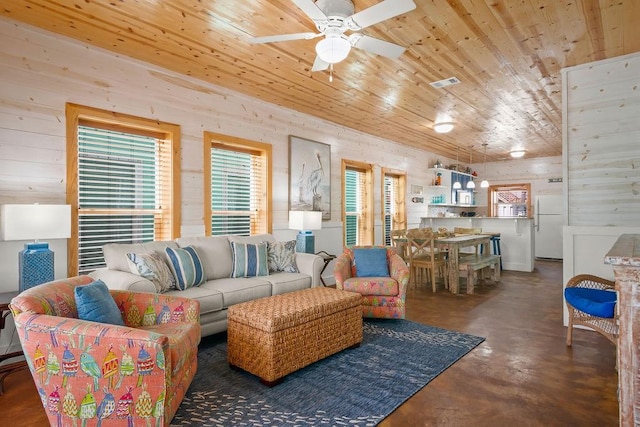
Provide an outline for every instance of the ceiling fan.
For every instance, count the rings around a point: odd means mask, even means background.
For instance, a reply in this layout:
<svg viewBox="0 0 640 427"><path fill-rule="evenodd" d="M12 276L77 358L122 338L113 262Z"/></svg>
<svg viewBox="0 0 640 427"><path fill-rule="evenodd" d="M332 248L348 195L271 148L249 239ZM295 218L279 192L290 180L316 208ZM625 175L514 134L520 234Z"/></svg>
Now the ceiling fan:
<svg viewBox="0 0 640 427"><path fill-rule="evenodd" d="M311 39L324 36L316 45L316 57L311 71L319 71L324 70L345 59L349 53L352 46L369 52L394 59L398 57L405 51L404 47L360 33L359 31L367 27L413 10L416 6L413 0L385 0L356 14L352 0L291 0L314 22L319 33L309 32L257 37L251 38L248 42L255 44L307 39ZM352 34L346 35L347 31Z"/></svg>

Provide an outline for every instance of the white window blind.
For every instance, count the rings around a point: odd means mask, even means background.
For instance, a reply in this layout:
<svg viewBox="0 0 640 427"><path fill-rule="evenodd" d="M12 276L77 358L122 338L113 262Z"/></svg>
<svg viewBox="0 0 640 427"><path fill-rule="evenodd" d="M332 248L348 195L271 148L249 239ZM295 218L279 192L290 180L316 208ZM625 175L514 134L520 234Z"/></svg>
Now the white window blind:
<svg viewBox="0 0 640 427"><path fill-rule="evenodd" d="M396 208L395 204L397 189L397 179L389 175L384 175L384 200L383 204L384 208L384 244L387 246L391 246L391 230L393 230L393 218Z"/></svg>
<svg viewBox="0 0 640 427"><path fill-rule="evenodd" d="M365 184L365 180L366 176L364 172L354 169L345 169L345 245L349 246L359 244L363 218L363 211L365 204L364 198Z"/></svg>
<svg viewBox="0 0 640 427"><path fill-rule="evenodd" d="M81 123L78 127L78 271L83 274L105 266L101 248L105 243L137 243L170 238L171 210L171 155L170 144L163 140L160 135L131 133L127 130L122 131L98 127L93 123Z"/></svg>
<svg viewBox="0 0 640 427"><path fill-rule="evenodd" d="M258 151L248 150L237 150L214 145L210 150L211 162L211 235L218 235L230 234L247 236L267 232L265 207L267 194L265 178L265 161L264 154Z"/></svg>

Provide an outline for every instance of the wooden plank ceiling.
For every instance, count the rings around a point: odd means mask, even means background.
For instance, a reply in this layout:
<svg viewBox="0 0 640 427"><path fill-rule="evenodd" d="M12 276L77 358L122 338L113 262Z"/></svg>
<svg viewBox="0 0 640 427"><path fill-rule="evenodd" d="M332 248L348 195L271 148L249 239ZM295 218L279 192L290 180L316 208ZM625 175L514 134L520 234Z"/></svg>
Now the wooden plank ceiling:
<svg viewBox="0 0 640 427"><path fill-rule="evenodd" d="M248 44L249 37L315 31L314 23L290 0L60 0L10 0L0 10L4 16L256 97L261 99L407 145L421 148L454 159L458 150L461 162L480 161L486 143L488 161L506 159L513 148L525 149L529 158L561 155L561 68L640 51L640 0L415 0L417 9L367 28L361 32L408 48L396 61L353 48L346 60L336 65L332 83L327 72L311 72L317 39L256 45ZM447 134L436 134L431 127L435 121L454 121L455 129ZM442 89L433 89L428 83L456 76L462 83ZM356 12L376 4L379 0L354 0Z"/></svg>

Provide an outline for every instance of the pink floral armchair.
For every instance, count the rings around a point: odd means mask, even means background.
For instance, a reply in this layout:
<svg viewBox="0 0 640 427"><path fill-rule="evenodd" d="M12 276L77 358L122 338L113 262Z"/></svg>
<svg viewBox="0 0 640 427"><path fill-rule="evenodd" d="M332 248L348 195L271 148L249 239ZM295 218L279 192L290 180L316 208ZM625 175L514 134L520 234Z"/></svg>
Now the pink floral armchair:
<svg viewBox="0 0 640 427"><path fill-rule="evenodd" d="M26 290L13 299L10 306L25 355L37 389L52 426L91 425L103 426L142 425L167 426L175 414L195 374L197 365L197 347L200 341L199 304L196 300L158 294L110 290L111 294L120 309L126 327L87 321L78 319L74 293L74 287L91 283L93 279L86 275L46 283Z"/></svg>
<svg viewBox="0 0 640 427"><path fill-rule="evenodd" d="M382 246L352 246L344 249L343 253L337 257L334 272L334 276L336 280L336 288L359 293L363 296L362 303L363 317L372 318L388 318L405 319L405 308L406 292L410 275L409 269L405 262L396 252L395 248ZM356 277L356 268L354 262L354 250L363 248L386 248L389 277Z"/></svg>

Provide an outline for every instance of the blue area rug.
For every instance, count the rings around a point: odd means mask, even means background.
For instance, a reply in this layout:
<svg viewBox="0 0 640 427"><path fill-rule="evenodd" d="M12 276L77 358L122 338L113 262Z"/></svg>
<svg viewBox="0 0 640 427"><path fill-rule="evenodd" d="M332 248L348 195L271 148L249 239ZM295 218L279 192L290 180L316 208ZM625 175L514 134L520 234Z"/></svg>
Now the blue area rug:
<svg viewBox="0 0 640 427"><path fill-rule="evenodd" d="M262 385L257 377L247 373L230 369L226 359L226 343L224 334L203 340L198 355L198 371L171 425L226 426L232 425L253 426L268 426L290 425L303 426L328 425L375 426L400 405L454 363L484 340L483 338L428 326L404 320L365 320L363 341L360 347L343 351L288 375L282 383L272 388Z"/></svg>

